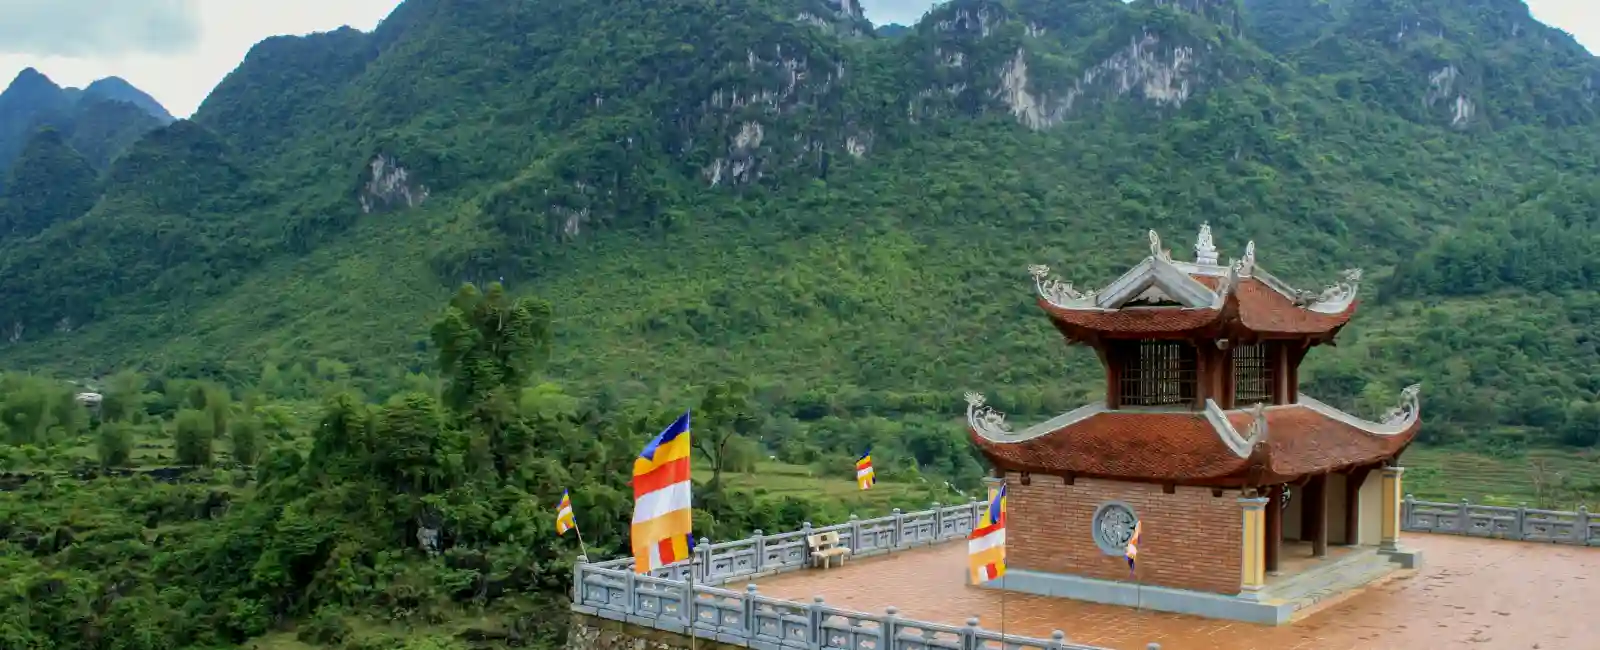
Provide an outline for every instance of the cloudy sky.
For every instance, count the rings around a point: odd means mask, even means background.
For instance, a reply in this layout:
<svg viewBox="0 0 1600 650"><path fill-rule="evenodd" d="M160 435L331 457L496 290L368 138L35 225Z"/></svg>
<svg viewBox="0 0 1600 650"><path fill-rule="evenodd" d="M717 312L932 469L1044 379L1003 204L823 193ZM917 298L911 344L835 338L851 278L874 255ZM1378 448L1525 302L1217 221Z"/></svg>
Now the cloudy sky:
<svg viewBox="0 0 1600 650"><path fill-rule="evenodd" d="M269 36L333 30L345 25L369 31L399 3L395 0L0 0L0 83L6 83L25 67L35 67L61 85L82 86L100 77L120 76L153 95L179 117L190 115L209 91L238 64L251 45ZM1592 51L1600 51L1600 13L1581 9L1597 0L1526 0L1538 19L1571 32ZM869 18L878 23L914 23L931 4L931 0L860 0Z"/></svg>

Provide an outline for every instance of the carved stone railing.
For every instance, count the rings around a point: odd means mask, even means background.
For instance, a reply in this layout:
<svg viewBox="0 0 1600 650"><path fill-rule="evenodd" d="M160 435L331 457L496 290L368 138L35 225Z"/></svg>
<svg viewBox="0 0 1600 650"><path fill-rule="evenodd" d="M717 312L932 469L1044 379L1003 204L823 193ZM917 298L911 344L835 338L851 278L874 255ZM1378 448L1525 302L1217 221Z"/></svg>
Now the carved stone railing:
<svg viewBox="0 0 1600 650"><path fill-rule="evenodd" d="M1600 517L1592 517L1585 506L1574 512L1528 508L1525 504L1515 507L1472 504L1466 500L1454 503L1419 501L1407 494L1402 504L1401 521L1403 531L1460 535L1537 542L1600 546Z"/></svg>
<svg viewBox="0 0 1600 650"><path fill-rule="evenodd" d="M987 510L987 502L975 502L906 513L896 509L890 516L863 520L852 516L848 522L815 529L807 522L801 530L771 535L758 531L748 539L712 544L702 538L691 560L669 565L647 575L635 573L630 556L592 564L581 557L574 569L573 611L671 632L752 648L794 648L824 650L1104 650L1096 647L1067 643L1063 631L1055 631L1050 640L1005 634L980 627L975 617L962 626L899 618L893 606L877 615L830 606L819 596L805 603L761 595L753 583L741 591L719 587L734 579L760 577L805 568L807 561L807 536L835 530L854 558L967 538L977 517Z"/></svg>

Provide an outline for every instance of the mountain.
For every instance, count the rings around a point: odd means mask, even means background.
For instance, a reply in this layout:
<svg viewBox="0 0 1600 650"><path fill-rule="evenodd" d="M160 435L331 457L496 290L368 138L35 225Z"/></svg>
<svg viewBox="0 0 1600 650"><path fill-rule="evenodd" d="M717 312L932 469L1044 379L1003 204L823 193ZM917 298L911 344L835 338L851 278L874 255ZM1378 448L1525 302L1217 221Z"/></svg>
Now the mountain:
<svg viewBox="0 0 1600 650"><path fill-rule="evenodd" d="M33 68L25 68L0 95L0 179L12 168L12 163L41 129L48 128L58 131L72 147L85 157L98 169L104 169L115 156L149 131L174 119L157 101L124 80L114 77L98 80L83 89L62 88Z"/></svg>
<svg viewBox="0 0 1600 650"><path fill-rule="evenodd" d="M605 395L650 394L720 377L749 377L772 407L812 419L841 414L955 414L961 390L995 386L1002 407L1032 418L1071 408L1097 391L1096 360L1062 346L1033 307L1026 265L1040 263L1081 284L1103 284L1142 255L1145 229L1183 239L1209 221L1226 256L1253 240L1276 273L1311 290L1348 265L1367 269L1364 311L1334 349L1319 350L1307 366L1308 391L1333 402L1374 411L1409 381L1427 384L1431 441L1586 441L1573 415L1600 399L1600 360L1594 335L1600 128L1594 121L1594 59L1559 31L1533 21L1520 3L1500 0L950 0L893 39L878 36L853 1L785 0L623 2L407 0L370 34L349 29L262 41L192 116L153 131L111 164L95 207L26 239L0 239L0 323L10 335L0 365L90 376L130 365L250 383L268 368L335 362L375 392L426 366L431 310L461 282L499 280L554 303L558 338L551 373Z"/></svg>

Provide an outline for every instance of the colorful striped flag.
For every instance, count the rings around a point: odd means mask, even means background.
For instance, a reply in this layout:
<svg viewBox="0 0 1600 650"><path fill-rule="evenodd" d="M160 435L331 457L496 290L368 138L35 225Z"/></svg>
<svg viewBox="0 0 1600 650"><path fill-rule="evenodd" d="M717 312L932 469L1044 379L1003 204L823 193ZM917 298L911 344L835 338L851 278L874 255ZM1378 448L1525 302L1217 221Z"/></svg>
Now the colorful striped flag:
<svg viewBox="0 0 1600 650"><path fill-rule="evenodd" d="M875 485L875 473L873 468L869 447L856 462L856 476L859 489L864 490L869 489Z"/></svg>
<svg viewBox="0 0 1600 650"><path fill-rule="evenodd" d="M1001 485L998 490L992 493L988 510L980 516L969 540L969 566L972 583L979 584L999 578L1005 574L1005 547L1006 485Z"/></svg>
<svg viewBox="0 0 1600 650"><path fill-rule="evenodd" d="M1130 569L1130 576L1135 573L1136 558L1138 554L1137 546L1139 542L1141 533L1142 522L1136 522L1135 529L1130 537L1126 547L1125 556Z"/></svg>
<svg viewBox="0 0 1600 650"><path fill-rule="evenodd" d="M558 506L558 512L556 520L556 526L558 535L562 535L569 530L576 528L574 512L568 491L564 490L562 498Z"/></svg>
<svg viewBox="0 0 1600 650"><path fill-rule="evenodd" d="M686 412L646 445L635 463L633 473L635 506L631 529L631 543L637 572L646 573L688 558L693 546L692 529L690 465L690 412Z"/></svg>

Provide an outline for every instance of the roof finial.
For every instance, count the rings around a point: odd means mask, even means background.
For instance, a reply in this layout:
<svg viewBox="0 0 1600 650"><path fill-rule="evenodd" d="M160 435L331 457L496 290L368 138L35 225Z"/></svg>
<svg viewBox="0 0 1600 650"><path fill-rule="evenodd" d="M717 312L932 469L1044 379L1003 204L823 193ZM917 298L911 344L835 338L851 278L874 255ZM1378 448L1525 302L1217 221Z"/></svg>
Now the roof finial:
<svg viewBox="0 0 1600 650"><path fill-rule="evenodd" d="M1202 265L1216 265L1218 261L1217 252L1208 222L1203 222L1200 228L1195 248L1196 254L1196 263Z"/></svg>
<svg viewBox="0 0 1600 650"><path fill-rule="evenodd" d="M1252 240L1247 243L1241 264L1240 271L1240 276L1248 276L1253 275L1256 260L1255 247L1254 241Z"/></svg>

